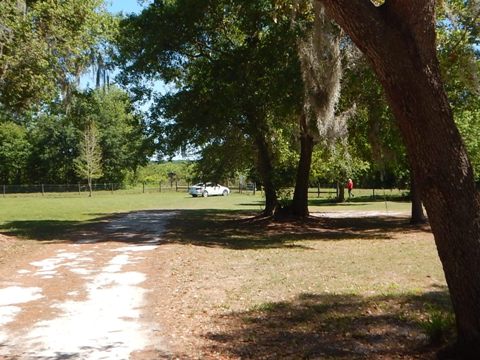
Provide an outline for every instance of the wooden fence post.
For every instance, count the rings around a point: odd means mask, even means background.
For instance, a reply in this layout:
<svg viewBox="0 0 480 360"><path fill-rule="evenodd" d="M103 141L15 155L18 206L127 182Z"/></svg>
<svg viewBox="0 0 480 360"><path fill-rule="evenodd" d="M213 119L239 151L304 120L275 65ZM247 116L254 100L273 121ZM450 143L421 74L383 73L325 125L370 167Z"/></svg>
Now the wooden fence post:
<svg viewBox="0 0 480 360"><path fill-rule="evenodd" d="M161 194L162 190L162 183L160 180L159 185L159 191Z"/></svg>
<svg viewBox="0 0 480 360"><path fill-rule="evenodd" d="M46 195L44 193L44 184L41 185L42 192L42 196Z"/></svg>
<svg viewBox="0 0 480 360"><path fill-rule="evenodd" d="M145 180L142 184L143 188L142 192L145 193Z"/></svg>
<svg viewBox="0 0 480 360"><path fill-rule="evenodd" d="M6 191L6 186L4 183L3 188L3 197L5 197Z"/></svg>

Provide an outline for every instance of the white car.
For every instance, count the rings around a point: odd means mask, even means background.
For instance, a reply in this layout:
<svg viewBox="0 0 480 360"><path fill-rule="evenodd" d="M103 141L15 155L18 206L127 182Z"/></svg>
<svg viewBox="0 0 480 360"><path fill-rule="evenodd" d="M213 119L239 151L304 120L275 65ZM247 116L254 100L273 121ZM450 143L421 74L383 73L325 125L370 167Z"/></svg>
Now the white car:
<svg viewBox="0 0 480 360"><path fill-rule="evenodd" d="M217 195L228 196L230 193L230 188L217 184L208 182L206 183L199 183L189 187L188 193L194 197L201 196L205 197Z"/></svg>

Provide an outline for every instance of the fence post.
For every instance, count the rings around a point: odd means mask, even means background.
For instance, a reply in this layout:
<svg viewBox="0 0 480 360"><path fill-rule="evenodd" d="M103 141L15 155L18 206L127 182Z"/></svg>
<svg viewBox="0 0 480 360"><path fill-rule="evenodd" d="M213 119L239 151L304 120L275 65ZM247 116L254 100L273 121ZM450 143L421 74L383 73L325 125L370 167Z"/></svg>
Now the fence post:
<svg viewBox="0 0 480 360"><path fill-rule="evenodd" d="M3 188L3 197L5 197L6 191L6 186L4 183Z"/></svg>
<svg viewBox="0 0 480 360"><path fill-rule="evenodd" d="M42 196L44 196L44 184L41 185L42 192Z"/></svg>
<svg viewBox="0 0 480 360"><path fill-rule="evenodd" d="M81 194L81 186L79 182L78 185L78 193Z"/></svg>
<svg viewBox="0 0 480 360"><path fill-rule="evenodd" d="M160 180L159 185L159 191L161 194L162 190L162 183Z"/></svg>
<svg viewBox="0 0 480 360"><path fill-rule="evenodd" d="M114 189L114 183L111 183L111 191L113 195Z"/></svg>
<svg viewBox="0 0 480 360"><path fill-rule="evenodd" d="M321 193L320 188L320 183L317 183L317 198L320 198L320 191Z"/></svg>
<svg viewBox="0 0 480 360"><path fill-rule="evenodd" d="M254 182L253 185L253 195L257 194L256 193L256 182Z"/></svg>
<svg viewBox="0 0 480 360"><path fill-rule="evenodd" d="M142 192L145 193L145 180L142 184Z"/></svg>

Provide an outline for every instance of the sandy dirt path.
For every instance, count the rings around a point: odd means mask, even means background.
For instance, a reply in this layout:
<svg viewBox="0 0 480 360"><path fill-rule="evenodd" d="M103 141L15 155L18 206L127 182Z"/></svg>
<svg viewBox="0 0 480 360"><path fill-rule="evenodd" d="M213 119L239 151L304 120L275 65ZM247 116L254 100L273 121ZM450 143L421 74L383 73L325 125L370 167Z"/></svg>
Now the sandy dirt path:
<svg viewBox="0 0 480 360"><path fill-rule="evenodd" d="M44 244L35 254L29 254L1 269L0 276L0 359L24 359L47 360L74 359L144 359L163 358L168 356L168 347L161 338L159 324L152 320L151 307L148 303L148 279L154 275L152 269L162 251L160 246L166 223L173 213L157 212L138 212L116 217L101 226L98 232L80 234L79 240L73 243Z"/></svg>

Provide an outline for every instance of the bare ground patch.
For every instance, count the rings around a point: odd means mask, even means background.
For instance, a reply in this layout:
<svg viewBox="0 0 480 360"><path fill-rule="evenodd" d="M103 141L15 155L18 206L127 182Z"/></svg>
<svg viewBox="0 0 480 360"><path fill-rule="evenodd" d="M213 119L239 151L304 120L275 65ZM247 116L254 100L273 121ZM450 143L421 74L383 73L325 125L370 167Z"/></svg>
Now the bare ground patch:
<svg viewBox="0 0 480 360"><path fill-rule="evenodd" d="M14 258L33 251L36 247L37 243L35 241L21 240L15 237L2 234L0 234L0 266L9 262Z"/></svg>

